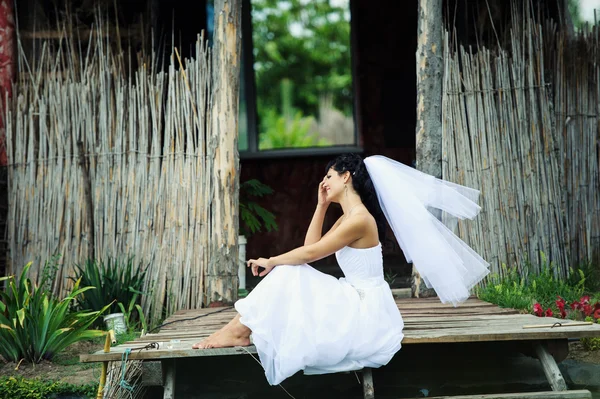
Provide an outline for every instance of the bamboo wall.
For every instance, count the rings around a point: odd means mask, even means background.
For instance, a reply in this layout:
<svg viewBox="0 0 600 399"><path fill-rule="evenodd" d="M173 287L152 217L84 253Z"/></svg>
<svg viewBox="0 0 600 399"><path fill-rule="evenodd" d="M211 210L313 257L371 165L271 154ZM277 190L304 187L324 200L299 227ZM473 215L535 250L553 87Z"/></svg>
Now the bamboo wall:
<svg viewBox="0 0 600 399"><path fill-rule="evenodd" d="M34 66L21 57L21 65L30 72L27 79L16 87L7 117L9 192L9 235L12 273L19 273L26 262L33 261L32 278L39 280L45 260L56 254L61 255L54 287L55 293L63 293L69 287L74 265L88 257L89 240L93 240L93 255L97 257L134 255L148 270L143 307L150 320L159 320L164 312L170 313L177 309L200 307L203 302L204 270L211 255L206 244L211 233L209 218L214 181L211 177L215 147L210 140L211 81L210 54L202 39L197 42L195 60L184 60L181 68L177 57L171 56L167 72L157 72L158 60L153 57L139 60L138 70L128 71L126 55L118 55L107 43L103 32L97 32L77 60L81 68L76 72L70 50L81 45L64 38L60 48L51 48L47 42Z"/></svg>
<svg viewBox="0 0 600 399"><path fill-rule="evenodd" d="M501 264L523 267L529 259L535 270L542 262L541 252L556 265L556 273L564 277L570 268L586 261L597 260L600 249L600 182L599 175L600 51L598 27L569 37L549 21L535 22L525 6L523 12L513 3L510 45L492 50L486 48L466 49L453 43L452 36L447 33L444 54L445 67L443 97L443 177L482 190L482 213L476 220L458 224L458 230L462 238L491 263L493 271L502 274Z"/></svg>

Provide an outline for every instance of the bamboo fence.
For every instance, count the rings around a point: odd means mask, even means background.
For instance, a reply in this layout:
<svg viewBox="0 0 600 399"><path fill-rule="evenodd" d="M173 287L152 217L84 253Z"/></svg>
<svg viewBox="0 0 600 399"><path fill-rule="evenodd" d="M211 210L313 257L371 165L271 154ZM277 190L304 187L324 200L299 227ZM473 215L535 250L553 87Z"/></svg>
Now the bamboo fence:
<svg viewBox="0 0 600 399"><path fill-rule="evenodd" d="M139 58L137 70L128 70L125 53L116 53L107 40L111 32L102 31L103 24L83 45L71 36L63 36L58 47L46 41L35 64L29 64L22 54L19 62L28 77L17 85L7 115L7 137L8 141L10 272L17 274L27 262L32 261L31 279L39 281L46 261L53 255L60 255L53 291L61 296L70 287L75 265L91 255L97 258L134 256L141 266L148 269L142 307L150 320L156 321L178 309L202 307L203 301L204 272L210 256L208 242L211 233L209 219L213 186L211 160L214 146L210 146L211 54L203 37L198 37L195 59L179 60L178 54L170 58L167 71L159 71L157 56ZM71 49L87 49L76 55Z"/></svg>
<svg viewBox="0 0 600 399"><path fill-rule="evenodd" d="M482 190L482 213L476 220L458 224L459 235L490 262L493 272L503 275L503 264L520 267L521 272L536 271L553 261L556 276L567 276L570 268L587 261L597 260L600 249L600 183L599 174L600 56L598 26L572 36L559 31L552 21L535 21L527 7L519 8L513 1L510 45L492 50L480 46L476 51L459 46L446 34L444 54L445 68L442 106L443 132L443 178Z"/></svg>

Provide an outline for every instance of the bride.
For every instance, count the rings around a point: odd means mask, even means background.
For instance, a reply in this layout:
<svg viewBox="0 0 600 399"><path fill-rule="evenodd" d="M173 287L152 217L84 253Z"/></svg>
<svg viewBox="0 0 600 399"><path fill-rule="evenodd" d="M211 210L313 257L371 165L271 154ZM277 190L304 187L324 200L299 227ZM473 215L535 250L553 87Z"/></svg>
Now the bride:
<svg viewBox="0 0 600 399"><path fill-rule="evenodd" d="M401 346L404 325L388 284L384 280L381 244L387 219L408 261L415 264L427 286L434 288L442 302L460 303L469 296L469 289L488 273L488 264L429 212L429 208L439 208L459 218L474 218L481 208L476 204L479 191L440 180L382 156L369 157L364 160L356 154L344 154L330 162L326 169L327 174L319 185L317 206L307 232L303 246L274 257L248 260L253 276L265 277L247 297L236 302L235 307L238 313L227 325L204 340L192 346L197 349L239 346L255 345L268 382L274 386L301 370L306 374L320 374L380 367L388 363ZM338 279L316 270L307 264L332 255L336 257L345 277ZM332 201L342 206L343 214L326 234L322 236L323 219Z"/></svg>

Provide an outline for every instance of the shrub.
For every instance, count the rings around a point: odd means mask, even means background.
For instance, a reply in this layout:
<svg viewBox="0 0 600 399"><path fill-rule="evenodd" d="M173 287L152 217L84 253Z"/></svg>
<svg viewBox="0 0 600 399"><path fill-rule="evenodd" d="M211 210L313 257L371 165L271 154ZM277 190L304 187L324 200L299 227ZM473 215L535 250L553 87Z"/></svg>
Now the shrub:
<svg viewBox="0 0 600 399"><path fill-rule="evenodd" d="M596 350L600 350L600 337L590 337L588 338L583 338L582 337L581 342L585 350L592 351ZM588 321L593 321L593 318L589 317L585 319ZM596 321L599 325L600 323L600 318L597 318Z"/></svg>
<svg viewBox="0 0 600 399"><path fill-rule="evenodd" d="M533 273L531 264L526 264L521 273L516 267L510 268L503 264L504 277L494 274L489 276L485 287L478 289L478 295L480 299L505 307L524 310L532 312L534 304L538 303L545 309L554 306L557 297L561 297L570 303L579 300L585 292L586 277L582 269L575 271L571 269L566 279L556 277L553 265L548 263L542 252L542 263L540 273Z"/></svg>
<svg viewBox="0 0 600 399"><path fill-rule="evenodd" d="M137 265L133 262L133 257L129 257L126 261L121 261L115 258L108 257L106 261L102 260L89 259L82 265L75 265L76 277L71 280L81 280L81 287L95 287L96 289L86 292L79 301L79 307L83 309L99 310L108 305L108 314L121 312L121 306L136 308L136 304L140 303L146 273L141 264Z"/></svg>
<svg viewBox="0 0 600 399"><path fill-rule="evenodd" d="M0 354L7 360L16 362L22 359L34 363L38 363L42 360L48 360L68 346L75 342L101 336L103 331L87 330L91 325L108 307L101 308L97 311L82 311L70 312L70 305L83 293L94 288L90 287L80 288L80 280L76 281L69 295L62 300L55 297L48 291L43 288L46 282L42 280L40 287L36 287L26 276L31 266L29 262L25 267L18 281L12 276L7 278L9 282L6 292L0 292Z"/></svg>
<svg viewBox="0 0 600 399"><path fill-rule="evenodd" d="M93 383L81 386L57 381L47 381L36 379L27 379L20 377L0 377L0 397L4 398L19 399L41 399L52 398L56 395L63 395L67 394L78 395L83 395L91 398L95 398L98 387L98 383Z"/></svg>
<svg viewBox="0 0 600 399"><path fill-rule="evenodd" d="M240 213L240 233L247 236L261 231L264 226L268 232L278 229L275 217L272 213L259 205L254 198L272 194L273 190L268 186L255 179L251 179L240 184L240 199L239 203Z"/></svg>

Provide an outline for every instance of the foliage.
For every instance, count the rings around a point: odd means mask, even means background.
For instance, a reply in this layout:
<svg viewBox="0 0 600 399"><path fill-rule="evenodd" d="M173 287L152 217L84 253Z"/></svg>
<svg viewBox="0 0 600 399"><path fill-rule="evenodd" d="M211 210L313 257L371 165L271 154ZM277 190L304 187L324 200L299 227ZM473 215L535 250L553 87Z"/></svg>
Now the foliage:
<svg viewBox="0 0 600 399"><path fill-rule="evenodd" d="M273 230L277 231L278 228L275 217L272 213L259 205L254 199L263 197L272 194L273 190L268 186L255 179L251 179L240 184L240 198L239 203L241 223L240 224L240 234L248 236L261 231L263 227L269 232Z"/></svg>
<svg viewBox="0 0 600 399"><path fill-rule="evenodd" d="M139 294L138 292L134 292L127 307L123 303L119 302L117 304L124 316L125 323L129 332L141 330L148 332L148 326L141 307L138 302ZM137 312L137 319L134 318L134 316Z"/></svg>
<svg viewBox="0 0 600 399"><path fill-rule="evenodd" d="M586 279L583 270L571 270L566 279L556 277L553 264L547 262L545 255L542 252L542 264L540 268L541 272L537 273L531 271L535 269L528 262L520 273L517 267L502 266L504 275L493 274L489 276L486 286L478 290L479 299L504 307L532 311L534 303L539 303L545 308L552 306L559 295L567 301L572 302L577 300L584 294Z"/></svg>
<svg viewBox="0 0 600 399"><path fill-rule="evenodd" d="M569 277L569 284L574 285L580 283L583 285L584 291L586 293L590 293L600 292L600 265L598 265L588 261L589 262L584 262L577 267L575 271L571 270Z"/></svg>
<svg viewBox="0 0 600 399"><path fill-rule="evenodd" d="M28 263L25 267L18 281L13 277L8 277L9 283L6 292L0 292L0 354L7 360L16 362L22 359L34 363L38 363L42 360L50 360L56 354L75 342L99 336L102 332L88 329L92 324L108 307L104 307L96 311L85 311L70 312L71 304L75 301L85 292L94 288L90 287L80 288L80 280L76 281L71 292L61 301L43 288L47 281L42 281L39 287L35 287L27 276L32 263Z"/></svg>
<svg viewBox="0 0 600 399"><path fill-rule="evenodd" d="M252 0L252 22L256 83L259 114L263 117L262 110L279 108L280 83L285 79L292 79L298 87L295 94L297 106L304 114L315 115L318 110L318 99L320 94L333 94L333 104L347 114L351 114L353 100L352 91L349 9L348 2L325 0L313 0L309 2L302 0L290 0L283 2L276 0Z"/></svg>
<svg viewBox="0 0 600 399"><path fill-rule="evenodd" d="M57 381L48 381L37 379L26 379L22 377L0 377L0 397L4 398L19 399L41 399L52 398L56 395L63 395L67 394L76 395L83 395L89 398L95 398L98 387L98 383L92 383L85 385L75 385Z"/></svg>
<svg viewBox="0 0 600 399"><path fill-rule="evenodd" d="M387 269L384 275L384 280L391 286L393 285L398 275L398 273L393 273L393 270L391 269Z"/></svg>
<svg viewBox="0 0 600 399"><path fill-rule="evenodd" d="M60 255L56 254L51 257L50 259L46 261L44 266L42 270L42 279L45 283L43 289L48 291L52 291L52 285L55 280L57 273L59 269L59 265L58 260L59 262Z"/></svg>
<svg viewBox="0 0 600 399"><path fill-rule="evenodd" d="M132 256L123 261L109 256L106 261L102 260L89 259L82 265L76 265L76 279L81 279L81 287L95 287L97 288L86 293L79 302L79 306L84 309L98 310L109 304L109 313L117 313L125 306L132 311L127 315L131 322L142 319L141 308L134 306L140 302L146 272L141 264L135 264ZM132 317L135 309L138 318Z"/></svg>
<svg viewBox="0 0 600 399"><path fill-rule="evenodd" d="M277 114L274 110L270 109L263 114L261 121L262 128L259 136L260 138L259 148L262 150L280 148L298 148L320 146L326 146L330 144L327 140L320 138L316 135L309 132L313 124L314 118L310 117L303 117L299 110L292 119Z"/></svg>
<svg viewBox="0 0 600 399"><path fill-rule="evenodd" d="M348 0L316 0L308 2L304 0L291 0L283 2L276 0L252 0L252 20L257 109L259 124L259 149L264 150L280 148L301 148L331 145L330 141L320 137L319 129L324 127L314 119L321 113L321 101L326 97L331 107L347 117L352 115L353 106L350 39L350 13ZM326 129L336 129L329 125Z"/></svg>
<svg viewBox="0 0 600 399"><path fill-rule="evenodd" d="M585 350L589 351L600 350L600 337L590 337L588 338L583 338L582 337L581 342ZM589 317L585 319L587 320L585 321L593 321L593 317ZM599 325L600 323L600 318L597 318L596 321Z"/></svg>
<svg viewBox="0 0 600 399"><path fill-rule="evenodd" d="M582 27L583 23L581 16L581 12L580 7L579 0L568 0L568 9L575 29L579 29Z"/></svg>

